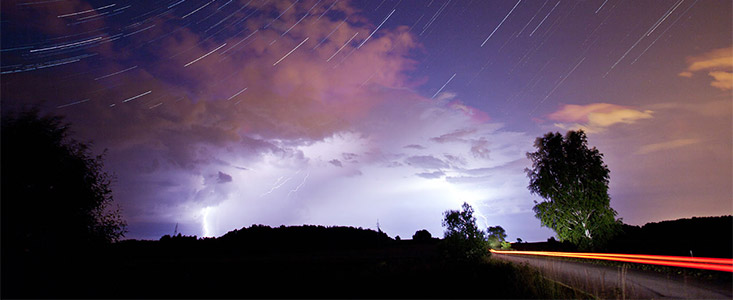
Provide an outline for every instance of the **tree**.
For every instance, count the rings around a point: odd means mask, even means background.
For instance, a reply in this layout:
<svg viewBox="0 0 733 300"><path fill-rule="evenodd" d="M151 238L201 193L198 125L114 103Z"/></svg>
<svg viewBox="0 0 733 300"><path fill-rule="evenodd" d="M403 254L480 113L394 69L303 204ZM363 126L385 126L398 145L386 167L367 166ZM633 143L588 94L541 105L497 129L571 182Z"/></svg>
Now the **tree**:
<svg viewBox="0 0 733 300"><path fill-rule="evenodd" d="M579 131L569 131L564 137L559 133L548 133L536 139L535 144L536 152L527 153L527 157L532 161L532 169L525 169L530 181L528 189L545 200L536 204L533 209L543 226L553 229L561 241L569 241L583 248L600 246L616 232L621 220L614 219L617 214L610 206L610 198L608 194L609 170L602 160L603 156L595 147L588 148L586 134L580 129Z"/></svg>
<svg viewBox="0 0 733 300"><path fill-rule="evenodd" d="M412 237L413 240L416 241L429 241L432 239L432 235L431 234L428 230L424 229L420 230L418 230Z"/></svg>
<svg viewBox="0 0 733 300"><path fill-rule="evenodd" d="M102 155L92 156L89 144L78 142L69 137L69 124L63 122L61 117L55 116L39 117L36 109L16 115L5 115L2 120L1 155L2 191L2 239L3 251L20 251L31 254L49 254L62 250L87 248L88 245L99 245L119 240L125 234L126 222L122 219L119 209L112 209L111 176L103 171Z"/></svg>
<svg viewBox="0 0 733 300"><path fill-rule="evenodd" d="M487 246L485 239L485 233L477 227L475 217L473 216L474 210L468 203L463 203L461 211L455 210L449 210L444 212L444 218L442 224L446 229L444 233L444 240L446 248L446 253L449 258L459 261L468 262L476 262L488 255Z"/></svg>
<svg viewBox="0 0 733 300"><path fill-rule="evenodd" d="M494 227L489 227L487 230L487 240L490 248L494 249L498 249L502 247L502 242L505 242L506 234L504 229L500 226L496 226Z"/></svg>

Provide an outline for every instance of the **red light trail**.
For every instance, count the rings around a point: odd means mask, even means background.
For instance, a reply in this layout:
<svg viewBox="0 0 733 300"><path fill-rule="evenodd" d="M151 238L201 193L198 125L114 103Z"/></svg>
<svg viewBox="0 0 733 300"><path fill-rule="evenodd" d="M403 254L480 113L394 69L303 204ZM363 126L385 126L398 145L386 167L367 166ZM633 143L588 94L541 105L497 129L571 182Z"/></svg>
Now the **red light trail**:
<svg viewBox="0 0 733 300"><path fill-rule="evenodd" d="M733 272L733 259L721 258L689 257L673 256L651 255L627 254L597 253L565 252L533 251L519 251L497 250L490 249L491 253L545 256L580 258L602 260L626 262L670 266L711 270Z"/></svg>

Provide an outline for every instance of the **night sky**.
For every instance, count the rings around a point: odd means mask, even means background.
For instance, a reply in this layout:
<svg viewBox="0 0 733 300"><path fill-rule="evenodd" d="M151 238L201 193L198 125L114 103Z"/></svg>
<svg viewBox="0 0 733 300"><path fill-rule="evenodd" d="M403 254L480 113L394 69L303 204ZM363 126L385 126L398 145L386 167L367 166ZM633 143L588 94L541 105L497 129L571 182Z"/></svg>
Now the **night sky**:
<svg viewBox="0 0 733 300"><path fill-rule="evenodd" d="M625 223L634 224L687 217L733 214L733 41L733 2L706 0L638 1L626 0L522 0L518 1L406 0L335 1L331 0L172 0L162 1L2 0L1 59L2 111L12 111L37 106L45 113L61 114L73 125L75 139L93 142L94 153L105 151L105 169L117 177L111 189L129 225L127 238L157 239L175 229L187 235L218 236L230 230L259 223L271 226L313 224L380 228L392 237L410 238L420 228L442 237L441 213L467 202L476 209L480 227L502 225L511 240L540 241L554 234L536 219L531 209L538 197L529 193L524 168L531 166L525 155L537 137L549 131L586 130L590 145L598 147L609 167L611 204Z"/></svg>

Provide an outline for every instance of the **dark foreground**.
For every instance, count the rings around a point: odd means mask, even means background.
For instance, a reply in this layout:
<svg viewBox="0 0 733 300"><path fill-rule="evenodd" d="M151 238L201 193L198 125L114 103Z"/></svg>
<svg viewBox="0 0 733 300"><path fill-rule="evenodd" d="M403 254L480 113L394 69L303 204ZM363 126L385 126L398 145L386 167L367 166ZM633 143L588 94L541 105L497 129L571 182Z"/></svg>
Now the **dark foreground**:
<svg viewBox="0 0 733 300"><path fill-rule="evenodd" d="M211 253L211 249L162 244L158 242L123 243L94 255L82 257L67 257L30 261L17 260L3 267L2 298L431 298L541 298L582 297L570 289L544 279L531 269L491 260L473 264L447 262L439 253L439 240L422 242L404 241L372 246L347 248L282 250L265 252L249 251L237 254L218 249L219 253Z"/></svg>

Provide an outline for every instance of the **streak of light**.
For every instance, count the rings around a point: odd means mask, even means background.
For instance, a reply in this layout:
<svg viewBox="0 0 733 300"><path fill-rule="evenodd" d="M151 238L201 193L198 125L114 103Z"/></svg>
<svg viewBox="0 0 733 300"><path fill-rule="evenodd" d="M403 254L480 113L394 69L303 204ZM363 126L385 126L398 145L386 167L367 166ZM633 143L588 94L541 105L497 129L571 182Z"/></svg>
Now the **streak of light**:
<svg viewBox="0 0 733 300"><path fill-rule="evenodd" d="M252 1L253 0L251 0L248 2L243 6L239 9L233 12L226 17L222 19L218 22L211 26L203 32L207 32L217 26L224 22L233 16L237 13L246 8L247 8Z"/></svg>
<svg viewBox="0 0 733 300"><path fill-rule="evenodd" d="M567 73L555 86L539 103L538 105L541 104L551 96L554 92L579 66L586 58L587 57L583 57L572 69L572 70ZM535 109L531 112L533 113L537 108L536 106Z"/></svg>
<svg viewBox="0 0 733 300"><path fill-rule="evenodd" d="M209 2L202 6L187 14L182 17L181 19L184 19L189 16L195 13L209 5L215 1L216 0L213 0Z"/></svg>
<svg viewBox="0 0 733 300"><path fill-rule="evenodd" d="M57 106L57 108L62 108L78 104L86 102L90 100L91 99L87 99L89 98L81 100L66 104Z"/></svg>
<svg viewBox="0 0 733 300"><path fill-rule="evenodd" d="M82 24L85 23L98 20L102 18L103 17L110 17L118 15L124 13L124 11L119 11L115 10L115 12L111 14L101 14L93 16L87 19L82 19L84 20L79 19L77 20L82 20L76 22L67 24L67 26L74 25Z"/></svg>
<svg viewBox="0 0 733 300"><path fill-rule="evenodd" d="M294 24L284 32L280 35L281 37L288 33L290 31L307 17L310 16L310 12L323 0L318 0L300 19Z"/></svg>
<svg viewBox="0 0 733 300"><path fill-rule="evenodd" d="M115 6L117 5L115 4L111 4L109 5L93 9L83 11L72 13L61 15L57 16L57 18L61 18L71 16L82 14L86 13L100 10Z"/></svg>
<svg viewBox="0 0 733 300"><path fill-rule="evenodd" d="M356 32L351 38L330 57L326 60L328 62L340 52L344 48L357 36L359 32Z"/></svg>
<svg viewBox="0 0 733 300"><path fill-rule="evenodd" d="M379 4L374 10L375 11L377 11L382 4L383 6L383 3L387 0L382 0Z"/></svg>
<svg viewBox="0 0 733 300"><path fill-rule="evenodd" d="M458 73L454 73L442 87L431 97L431 99L435 98L448 84L456 75Z"/></svg>
<svg viewBox="0 0 733 300"><path fill-rule="evenodd" d="M436 12L426 24L425 26L424 24L423 31L418 35L422 36L422 35L432 24L438 17L451 1L452 0L448 0L450 1L445 2Z"/></svg>
<svg viewBox="0 0 733 300"><path fill-rule="evenodd" d="M511 14L514 10L521 2L521 0L519 0L509 12L502 20L487 38L485 39L481 45L482 48L484 45L493 35L501 26L504 22Z"/></svg>
<svg viewBox="0 0 733 300"><path fill-rule="evenodd" d="M314 50L330 37L338 28L348 20L348 17L347 17L338 25L325 37L316 45L314 47L312 50Z"/></svg>
<svg viewBox="0 0 733 300"><path fill-rule="evenodd" d="M546 256L593 259L602 260L648 264L711 270L733 272L733 259L719 258L689 257L673 256L651 255L623 254L595 253L554 252L542 251L511 251L495 250L491 249L491 253Z"/></svg>
<svg viewBox="0 0 733 300"><path fill-rule="evenodd" d="M8 48L4 49L0 49L0 52L2 52L18 50L30 49L34 47L32 46L19 46L21 47Z"/></svg>
<svg viewBox="0 0 733 300"><path fill-rule="evenodd" d="M668 27L651 43L643 50L641 54L634 59L631 64L633 65L636 61L648 51L660 38L664 36L666 32L674 26L681 18L683 16L699 1L697 0L689 7L676 18L669 27Z"/></svg>
<svg viewBox="0 0 733 300"><path fill-rule="evenodd" d="M376 75L377 71L373 72L363 83L362 81L362 84L358 87L361 88L365 85Z"/></svg>
<svg viewBox="0 0 733 300"><path fill-rule="evenodd" d="M375 29L357 48L358 49L366 43L381 27L392 15L396 10L394 8L390 13Z"/></svg>
<svg viewBox="0 0 733 300"><path fill-rule="evenodd" d="M291 30L296 26L310 14L306 13L294 24L285 31L280 35L281 37L288 33Z"/></svg>
<svg viewBox="0 0 733 300"><path fill-rule="evenodd" d="M143 29L141 29L131 33L123 35L123 37L127 37L141 32L149 29L156 26L155 25L155 24L152 25L147 27Z"/></svg>
<svg viewBox="0 0 733 300"><path fill-rule="evenodd" d="M178 5L181 3L185 2L187 0L181 0L167 7L169 9Z"/></svg>
<svg viewBox="0 0 733 300"><path fill-rule="evenodd" d="M680 0L680 1L676 3L676 5L671 8L670 9L662 18L660 18L650 31L645 35L648 36L662 23L666 20L673 11L677 9L677 7L684 2L684 0Z"/></svg>
<svg viewBox="0 0 733 300"><path fill-rule="evenodd" d="M410 27L407 32L408 32L408 33L412 31L412 30L419 22L424 16L426 14L422 14L417 20L418 21L414 21L416 22L411 26Z"/></svg>
<svg viewBox="0 0 733 300"><path fill-rule="evenodd" d="M234 48L241 43L246 40L253 35L259 31L259 29L257 29L251 33L247 36L235 44L231 47L227 49L221 53L222 55Z"/></svg>
<svg viewBox="0 0 733 300"><path fill-rule="evenodd" d="M57 2L66 1L64 0L49 0L45 1L41 1L31 2L19 3L16 5L21 6L26 6L31 5L44 4Z"/></svg>
<svg viewBox="0 0 733 300"><path fill-rule="evenodd" d="M234 98L242 93L248 89L248 87L246 87L244 88L238 92L227 99L228 100L230 100Z"/></svg>
<svg viewBox="0 0 733 300"><path fill-rule="evenodd" d="M594 14L597 14L608 1L609 0L605 0L601 5L595 12Z"/></svg>
<svg viewBox="0 0 733 300"><path fill-rule="evenodd" d="M562 1L558 1L555 5L550 11L542 20L537 26L530 34L529 36L531 37L536 31L544 22L555 9L560 3Z"/></svg>
<svg viewBox="0 0 733 300"><path fill-rule="evenodd" d="M149 108L149 109L153 109L162 105L163 105L163 102L160 102L150 107Z"/></svg>
<svg viewBox="0 0 733 300"><path fill-rule="evenodd" d="M134 96L125 100L121 101L124 103L128 102L141 97L151 93L153 91L148 91L146 92L145 92L136 96Z"/></svg>
<svg viewBox="0 0 733 300"><path fill-rule="evenodd" d="M116 9L112 11L114 12L117 12L131 7L133 5L129 5L119 8Z"/></svg>
<svg viewBox="0 0 733 300"><path fill-rule="evenodd" d="M358 48L352 48L351 51L342 58L338 63L334 65L332 69L335 69L342 64L342 63L346 61L346 59L350 57L357 49Z"/></svg>
<svg viewBox="0 0 733 300"><path fill-rule="evenodd" d="M111 12L106 12L102 13L94 15L78 18L77 21L85 20L88 19L103 16L108 14Z"/></svg>
<svg viewBox="0 0 733 300"><path fill-rule="evenodd" d="M291 8L297 3L300 1L298 0L297 0L294 2L281 13L275 18L272 20L266 25L261 29L265 29L267 28L273 23L276 21L283 15Z"/></svg>
<svg viewBox="0 0 733 300"><path fill-rule="evenodd" d="M245 21L251 16L258 12L260 8L259 7L254 9L248 14L248 15L237 21L230 25L235 26L236 26ZM246 27L245 28L246 30Z"/></svg>
<svg viewBox="0 0 733 300"><path fill-rule="evenodd" d="M334 3L329 6L316 20L317 21L321 19L328 11L330 11L333 6L337 4L340 0L336 0L338 1L334 1Z"/></svg>
<svg viewBox="0 0 733 300"><path fill-rule="evenodd" d="M659 26L668 15L667 13L669 13L672 9L671 7L659 20L642 35L610 68L604 75L603 78L606 78L611 71L642 41L644 37L648 36L654 29ZM674 9L677 6L673 6ZM679 3L675 4L678 5Z"/></svg>
<svg viewBox="0 0 733 300"><path fill-rule="evenodd" d="M220 46L198 58L190 62L183 66L186 67L202 59L216 51L225 46L228 43L225 43Z"/></svg>
<svg viewBox="0 0 733 300"><path fill-rule="evenodd" d="M540 7L540 8L526 24L520 31L517 35L517 37L523 33L523 32L536 17L539 13L544 7L548 2L550 0L545 0L544 4Z"/></svg>
<svg viewBox="0 0 733 300"><path fill-rule="evenodd" d="M53 46L39 49L36 49L30 50L31 53L43 51L51 50L70 47L87 43L90 43L102 39L101 35L100 37L89 39L82 41L66 44Z"/></svg>
<svg viewBox="0 0 733 300"><path fill-rule="evenodd" d="M308 37L306 37L303 41L294 48L273 64L273 66L275 66L279 63L296 50L310 38Z"/></svg>
<svg viewBox="0 0 733 300"><path fill-rule="evenodd" d="M97 80L106 78L123 73L124 72L137 68L138 67L137 65L132 67L131 67L127 69L116 72L110 74L95 78L94 80L96 81Z"/></svg>
<svg viewBox="0 0 733 300"><path fill-rule="evenodd" d="M24 68L7 71L0 72L0 74L7 74L37 70L47 68L68 64L78 62L82 59L99 55L96 53L92 54L87 54L75 56L73 57L56 60L30 65L24 66Z"/></svg>

